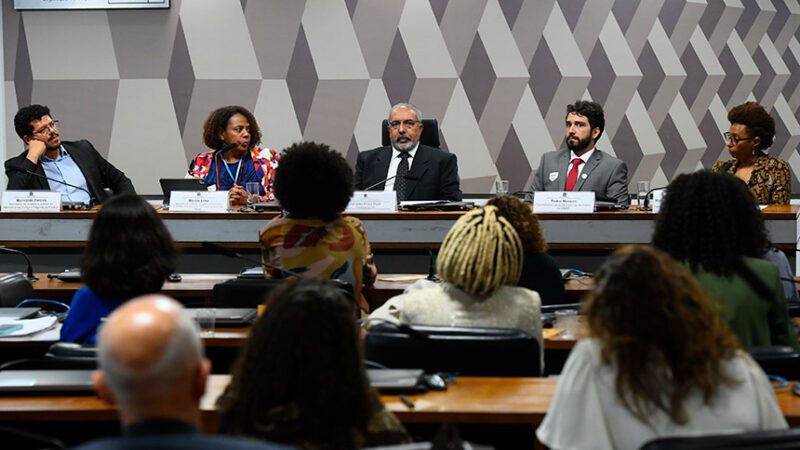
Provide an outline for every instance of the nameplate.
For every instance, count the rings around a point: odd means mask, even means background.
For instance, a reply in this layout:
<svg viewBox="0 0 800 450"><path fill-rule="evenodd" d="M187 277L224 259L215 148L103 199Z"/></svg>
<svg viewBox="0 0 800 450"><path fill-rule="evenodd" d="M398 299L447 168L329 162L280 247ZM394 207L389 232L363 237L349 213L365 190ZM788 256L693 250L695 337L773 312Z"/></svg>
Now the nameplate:
<svg viewBox="0 0 800 450"><path fill-rule="evenodd" d="M667 190L661 190L657 190L652 192L652 198L651 203L652 211L655 213L659 213L663 198Z"/></svg>
<svg viewBox="0 0 800 450"><path fill-rule="evenodd" d="M172 212L195 212L218 213L227 213L229 205L229 197L227 191L171 191L169 209Z"/></svg>
<svg viewBox="0 0 800 450"><path fill-rule="evenodd" d="M372 212L379 213L389 213L397 211L397 200L395 191L355 191L344 213L368 213Z"/></svg>
<svg viewBox="0 0 800 450"><path fill-rule="evenodd" d="M61 208L61 193L56 191L29 191L12 190L3 192L0 208L1 212L60 212Z"/></svg>
<svg viewBox="0 0 800 450"><path fill-rule="evenodd" d="M590 213L594 212L595 192L591 191L575 191L571 192L559 191L552 192L544 191L537 191L534 196L533 209L534 213Z"/></svg>

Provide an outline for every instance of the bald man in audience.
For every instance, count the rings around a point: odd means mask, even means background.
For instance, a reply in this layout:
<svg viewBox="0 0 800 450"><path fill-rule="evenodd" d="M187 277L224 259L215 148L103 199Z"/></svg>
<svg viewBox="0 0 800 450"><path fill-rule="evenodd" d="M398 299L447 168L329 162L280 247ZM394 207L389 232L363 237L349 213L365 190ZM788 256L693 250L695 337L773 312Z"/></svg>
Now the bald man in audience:
<svg viewBox="0 0 800 450"><path fill-rule="evenodd" d="M285 447L269 443L228 437L203 435L199 430L201 423L200 399L204 394L211 364L203 355L203 348L193 321L187 315L183 307L171 298L160 295L148 295L127 302L113 313L102 327L99 337L99 358L100 370L94 373L94 387L102 398L117 404L124 433L121 437L101 439L78 447L82 450L105 449L164 449L173 450L194 449L277 450Z"/></svg>

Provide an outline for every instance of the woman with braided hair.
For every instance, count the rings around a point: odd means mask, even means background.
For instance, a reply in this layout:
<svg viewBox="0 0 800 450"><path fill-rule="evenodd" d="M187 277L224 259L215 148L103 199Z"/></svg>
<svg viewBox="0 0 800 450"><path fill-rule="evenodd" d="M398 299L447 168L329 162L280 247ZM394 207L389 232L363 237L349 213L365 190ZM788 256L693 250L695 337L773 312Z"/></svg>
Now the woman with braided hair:
<svg viewBox="0 0 800 450"><path fill-rule="evenodd" d="M437 261L437 272L444 282L437 284L427 283L418 289L412 289L402 295L393 298L369 316L412 324L437 325L460 327L494 327L518 329L526 332L538 340L542 349L542 331L540 313L541 300L537 292L517 286L522 267L523 246L515 229L504 217L499 216L497 208L492 205L465 213L449 231L441 247Z"/></svg>

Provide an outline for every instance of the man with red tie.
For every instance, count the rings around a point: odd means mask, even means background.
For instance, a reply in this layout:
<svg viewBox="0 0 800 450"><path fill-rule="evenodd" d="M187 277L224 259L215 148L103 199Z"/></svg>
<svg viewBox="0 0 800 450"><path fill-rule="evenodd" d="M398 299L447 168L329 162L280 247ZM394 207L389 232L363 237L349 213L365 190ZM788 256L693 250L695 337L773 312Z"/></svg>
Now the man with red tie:
<svg viewBox="0 0 800 450"><path fill-rule="evenodd" d="M544 154L535 174L531 190L536 191L594 191L598 198L605 197L621 205L629 205L627 170L626 163L596 148L595 144L602 135L605 123L603 109L598 103L580 100L567 106L565 137L567 148Z"/></svg>

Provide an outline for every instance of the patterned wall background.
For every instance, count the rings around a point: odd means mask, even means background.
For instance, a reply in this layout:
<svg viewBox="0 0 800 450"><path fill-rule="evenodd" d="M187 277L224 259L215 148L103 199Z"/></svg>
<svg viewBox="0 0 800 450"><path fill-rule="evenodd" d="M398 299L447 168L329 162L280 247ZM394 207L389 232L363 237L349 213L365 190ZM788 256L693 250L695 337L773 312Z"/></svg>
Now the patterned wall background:
<svg viewBox="0 0 800 450"><path fill-rule="evenodd" d="M410 101L418 105L426 117L439 118L444 148L458 155L464 192L490 192L497 177L510 179L512 191L528 186L542 154L562 146L564 106L578 98L594 99L606 107L606 132L597 146L629 162L630 181L651 180L654 186L665 184L677 174L708 166L727 153L720 133L727 128L726 109L752 98L766 105L778 122L778 135L771 152L789 161L795 173L800 173L798 110L800 106L800 3L796 0L173 0L170 11L79 11L15 12L10 1L2 1L8 156L23 150L10 122L19 105L47 103L61 122L64 139L87 138L132 178L140 193L158 193L158 177L183 176L189 157L202 150L201 124L212 108L237 103L253 110L265 134L264 145L279 148L301 138L328 142L354 162L357 152L380 145L380 123L392 103Z"/></svg>

